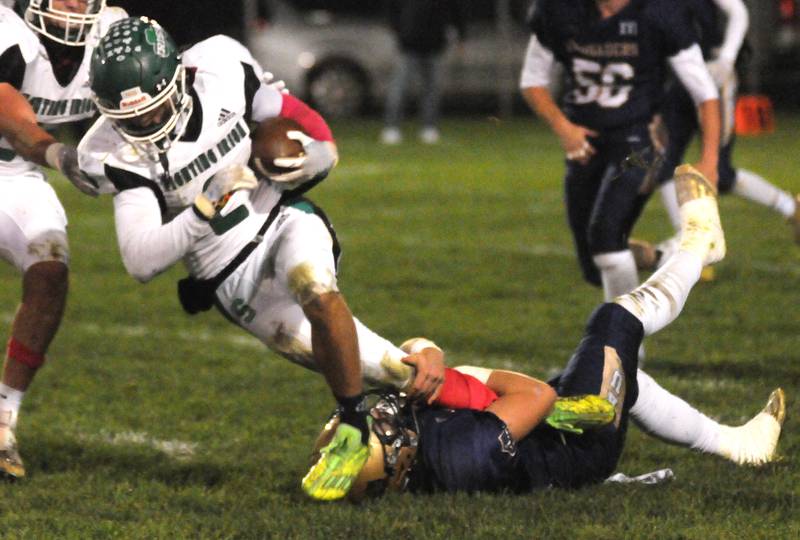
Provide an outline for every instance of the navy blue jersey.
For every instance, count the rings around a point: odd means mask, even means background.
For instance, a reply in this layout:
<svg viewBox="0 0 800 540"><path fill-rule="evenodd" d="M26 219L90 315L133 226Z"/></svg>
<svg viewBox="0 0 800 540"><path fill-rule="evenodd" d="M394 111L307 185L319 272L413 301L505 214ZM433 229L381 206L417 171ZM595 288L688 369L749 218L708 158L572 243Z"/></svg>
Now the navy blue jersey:
<svg viewBox="0 0 800 540"><path fill-rule="evenodd" d="M654 113L660 97L668 68L666 59L697 42L689 14L684 3L673 0L633 0L617 14L603 20L593 0L539 0L531 16L530 29L542 45L553 52L555 59L564 65L567 76L567 92L564 98L564 110L571 121L599 130L613 129L639 122L647 122Z"/></svg>
<svg viewBox="0 0 800 540"><path fill-rule="evenodd" d="M584 338L562 374L551 382L559 395L600 394L603 381L605 351L610 347L619 355L626 379L627 391L619 409L619 422L578 435L560 432L543 423L520 441L515 444L503 422L490 411L427 409L418 414L419 446L416 462L409 475L410 489L418 491L502 491L523 492L549 487L576 488L585 485L601 482L612 473L621 454L626 433L628 412L635 402L638 394L636 379L638 348L643 336L642 323L618 304L603 304L590 318Z"/></svg>
<svg viewBox="0 0 800 540"><path fill-rule="evenodd" d="M710 58L712 49L718 47L722 44L724 37L724 27L721 20L722 15L713 0L682 0L686 2L694 22L694 27L698 35L698 40L705 58Z"/></svg>

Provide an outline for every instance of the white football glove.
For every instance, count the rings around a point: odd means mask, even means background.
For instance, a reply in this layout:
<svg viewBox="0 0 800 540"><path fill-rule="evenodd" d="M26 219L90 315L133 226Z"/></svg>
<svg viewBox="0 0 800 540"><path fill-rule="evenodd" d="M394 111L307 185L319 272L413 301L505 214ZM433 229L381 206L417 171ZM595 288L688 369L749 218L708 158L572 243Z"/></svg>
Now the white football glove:
<svg viewBox="0 0 800 540"><path fill-rule="evenodd" d="M81 170L78 163L78 153L75 147L56 142L48 146L45 151L45 160L50 167L59 171L78 189L83 193L95 197L99 194L99 188L95 181L92 179Z"/></svg>
<svg viewBox="0 0 800 540"><path fill-rule="evenodd" d="M262 83L278 91L283 94L289 94L290 92L286 87L285 81L281 80L274 80L274 75L270 72L264 71L262 78Z"/></svg>
<svg viewBox="0 0 800 540"><path fill-rule="evenodd" d="M271 180L277 182L295 182L302 183L327 174L338 162L338 153L336 145L330 141L320 141L312 138L300 131L293 130L287 132L287 137L301 143L304 150L303 155L296 157L289 157L275 158L273 162L275 166L291 170L287 172L268 175Z"/></svg>
<svg viewBox="0 0 800 540"><path fill-rule="evenodd" d="M733 78L734 72L734 61L723 58L720 57L706 62L706 66L714 81L718 88L722 88L726 84Z"/></svg>
<svg viewBox="0 0 800 540"><path fill-rule="evenodd" d="M194 209L208 220L212 220L224 206L233 192L244 189L251 190L257 186L257 180L250 167L236 164L221 170L212 177L202 193L198 194L194 202Z"/></svg>

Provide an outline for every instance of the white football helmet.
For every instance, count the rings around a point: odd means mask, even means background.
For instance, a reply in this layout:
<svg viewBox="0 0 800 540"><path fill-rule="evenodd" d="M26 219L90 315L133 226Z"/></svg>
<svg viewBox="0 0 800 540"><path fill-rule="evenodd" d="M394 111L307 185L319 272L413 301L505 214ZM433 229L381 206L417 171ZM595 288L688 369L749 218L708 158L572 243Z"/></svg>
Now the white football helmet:
<svg viewBox="0 0 800 540"><path fill-rule="evenodd" d="M69 3L65 0L20 0L18 7L22 12L26 24L35 31L59 43L72 46L84 46L88 34L99 19L106 4L106 0L83 0ZM76 12L75 9L83 7L83 12ZM71 9L70 5L78 5Z"/></svg>

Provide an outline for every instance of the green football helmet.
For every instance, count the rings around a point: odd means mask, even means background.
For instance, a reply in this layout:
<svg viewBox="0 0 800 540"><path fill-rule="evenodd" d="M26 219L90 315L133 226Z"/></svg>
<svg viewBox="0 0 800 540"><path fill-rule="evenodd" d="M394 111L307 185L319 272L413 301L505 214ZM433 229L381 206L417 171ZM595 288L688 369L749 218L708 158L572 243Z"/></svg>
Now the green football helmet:
<svg viewBox="0 0 800 540"><path fill-rule="evenodd" d="M166 152L173 141L182 136L193 107L193 100L186 90L186 72L174 41L156 22L144 17L132 17L118 21L111 26L93 53L90 68L90 85L94 102L101 113L112 121L114 127L127 141L147 154Z"/></svg>
<svg viewBox="0 0 800 540"><path fill-rule="evenodd" d="M51 0L18 0L16 8L30 28L56 42L72 46L84 46L88 34L99 19L106 4L106 0L86 0L85 11L81 13L70 11L63 1L55 3Z"/></svg>

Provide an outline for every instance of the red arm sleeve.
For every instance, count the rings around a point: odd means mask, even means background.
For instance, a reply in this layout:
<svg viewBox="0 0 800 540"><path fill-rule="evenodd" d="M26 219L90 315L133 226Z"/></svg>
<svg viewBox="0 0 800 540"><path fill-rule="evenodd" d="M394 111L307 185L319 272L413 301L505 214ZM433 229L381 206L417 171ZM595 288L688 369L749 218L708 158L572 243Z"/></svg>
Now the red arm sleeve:
<svg viewBox="0 0 800 540"><path fill-rule="evenodd" d="M314 110L302 101L295 97L289 94L284 94L281 110L279 116L284 118L288 118L296 121L307 135L317 140L324 141L333 141L332 133L329 127L323 118Z"/></svg>
<svg viewBox="0 0 800 540"><path fill-rule="evenodd" d="M451 368L445 368L445 379L440 394L433 404L445 408L483 410L498 398L497 394L473 376L465 374Z"/></svg>

